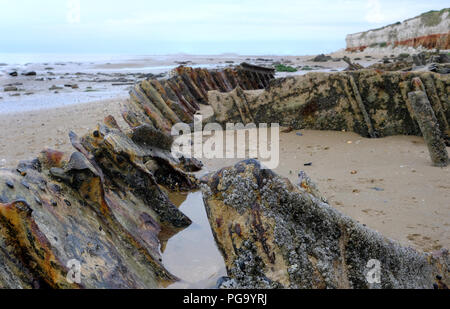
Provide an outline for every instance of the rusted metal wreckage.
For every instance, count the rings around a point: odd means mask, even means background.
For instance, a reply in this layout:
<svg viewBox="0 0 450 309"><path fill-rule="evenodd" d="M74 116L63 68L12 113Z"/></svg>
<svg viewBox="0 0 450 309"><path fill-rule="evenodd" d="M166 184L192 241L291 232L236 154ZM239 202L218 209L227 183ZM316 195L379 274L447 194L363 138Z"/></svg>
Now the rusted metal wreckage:
<svg viewBox="0 0 450 309"><path fill-rule="evenodd" d="M201 170L202 163L194 159L176 158L171 152L171 126L181 121L191 124L200 104L211 104L216 114L209 121L250 121L277 122L297 128L349 130L368 136L383 136L395 134L421 134L413 116L407 94L418 87L427 94L441 129L447 130L450 111L447 95L450 85L448 77L426 73L408 74L359 71L333 74L315 73L304 76L274 80L274 70L243 64L238 67L219 70L209 70L178 67L174 76L166 80L144 80L134 85L122 116L129 125L128 129L120 128L113 117L108 117L87 135L80 137L71 132L70 139L76 151L70 154L46 149L36 159L20 163L15 170L0 170L0 288L149 288L164 287L178 280L163 267L160 251L170 237L191 224L190 219L177 209L168 198L168 191L188 191L198 188L200 182L189 173ZM441 287L448 283L449 258L446 250L431 255L404 248L385 239L332 209L316 191L311 181L304 180L297 188L269 171L261 170L257 162L250 161L221 171L205 180L203 187L207 211L216 240L223 254L230 277L235 280L235 287L395 287ZM363 267L355 265L372 255L379 260L389 279L383 286L367 284ZM82 264L81 282L67 280L73 259ZM290 231L284 230L275 222L285 222ZM289 247L279 239L292 240L293 248ZM248 268L235 268L249 259ZM413 78L420 78L424 83L412 82ZM331 252L321 255L326 246ZM297 237L303 229L305 238ZM310 283L301 278L312 278Z"/></svg>
<svg viewBox="0 0 450 309"><path fill-rule="evenodd" d="M108 117L86 136L80 137L71 132L70 138L75 151L70 154L48 149L43 151L36 159L20 163L16 170L0 170L0 288L152 288L165 287L178 279L168 272L161 263L160 250L171 236L190 225L191 221L171 203L167 191L188 191L198 188L197 180L187 173L201 169L201 163L194 159L176 159L170 152L172 140L169 134L172 125L180 121L191 122L201 103L206 103L208 90L229 91L238 85L244 89L258 89L266 87L274 76L273 70L244 65L235 69L211 70L178 67L176 76L167 80L145 80L135 85L130 94L130 99L124 107L123 117L131 127L126 131L119 127L113 117ZM81 283L66 279L71 269L68 262L78 260L82 267Z"/></svg>
<svg viewBox="0 0 450 309"><path fill-rule="evenodd" d="M213 90L224 93L229 92L237 87L246 90L266 89L274 78L274 70L243 63L236 68L226 68L222 70L208 70L199 68L181 67L175 69L176 75L166 80L145 80L135 85L130 94L131 98L125 107L124 118L130 126L134 128L143 124L147 124L166 133L170 132L172 125L179 122L192 123L194 118L194 114L199 110L199 104L208 104L208 92Z"/></svg>
<svg viewBox="0 0 450 309"><path fill-rule="evenodd" d="M423 132L426 128L419 125L424 120L420 113L415 112L413 98L408 94L415 91L422 91L427 99L421 103L428 105L430 113L429 126L434 127L435 142L428 143L432 146L431 152L441 152L441 159L432 161L436 165L445 167L448 163L448 157L444 142L450 146L450 102L448 96L450 85L450 76L429 72L386 72L378 70L365 69L356 71L332 73L310 73L303 76L295 76L274 80L268 89L261 91L244 91L238 87L229 93L209 92L209 102L215 112L212 120L221 123L234 122L251 123L275 123L295 129L344 130L358 133L363 136L372 138L396 135L417 135L430 136Z"/></svg>

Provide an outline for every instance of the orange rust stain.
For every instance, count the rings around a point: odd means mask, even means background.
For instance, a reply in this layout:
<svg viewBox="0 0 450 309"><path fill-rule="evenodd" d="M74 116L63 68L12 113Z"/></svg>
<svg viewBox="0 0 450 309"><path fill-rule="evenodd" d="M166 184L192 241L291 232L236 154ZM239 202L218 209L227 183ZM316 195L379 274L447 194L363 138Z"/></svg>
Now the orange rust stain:
<svg viewBox="0 0 450 309"><path fill-rule="evenodd" d="M106 216L110 214L110 209L105 199L105 195L103 185L101 181L100 177L93 177L90 181L83 183L80 189L80 193L86 198L96 203L100 206L100 210L102 214Z"/></svg>
<svg viewBox="0 0 450 309"><path fill-rule="evenodd" d="M221 218L216 218L216 224L219 229L221 227L223 223L223 219Z"/></svg>
<svg viewBox="0 0 450 309"><path fill-rule="evenodd" d="M420 91L420 90L424 89L424 86L421 80L422 79L415 77L417 78L413 78L411 84L412 82L412 85L415 89Z"/></svg>
<svg viewBox="0 0 450 309"><path fill-rule="evenodd" d="M116 120L115 119L112 115L108 115L108 116L104 118L104 123L108 126L112 128L120 129L119 125L118 125Z"/></svg>
<svg viewBox="0 0 450 309"><path fill-rule="evenodd" d="M54 288L78 288L81 286L74 284L69 284L65 278L66 269L54 255L51 249L50 243L44 234L40 230L31 215L32 211L26 203L22 202L15 202L8 204L0 204L0 216L2 220L8 222L8 231L2 237L9 239L16 249L19 254L26 253L26 256L21 256L23 262L29 269L43 280L50 286Z"/></svg>
<svg viewBox="0 0 450 309"><path fill-rule="evenodd" d="M60 166L62 158L64 157L64 153L60 151L49 149L43 151L45 154L49 165L54 166Z"/></svg>

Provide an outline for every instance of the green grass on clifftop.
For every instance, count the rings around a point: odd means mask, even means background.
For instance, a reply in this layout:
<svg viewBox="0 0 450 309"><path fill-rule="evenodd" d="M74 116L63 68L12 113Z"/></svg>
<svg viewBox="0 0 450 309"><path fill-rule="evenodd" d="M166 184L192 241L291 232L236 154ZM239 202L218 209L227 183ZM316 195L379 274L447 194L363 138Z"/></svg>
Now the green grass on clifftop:
<svg viewBox="0 0 450 309"><path fill-rule="evenodd" d="M450 11L449 7L440 11L431 11L424 13L420 15L421 21L422 24L428 27L430 27L438 25L442 20L442 15L446 12L450 12ZM448 14L447 18L450 17Z"/></svg>

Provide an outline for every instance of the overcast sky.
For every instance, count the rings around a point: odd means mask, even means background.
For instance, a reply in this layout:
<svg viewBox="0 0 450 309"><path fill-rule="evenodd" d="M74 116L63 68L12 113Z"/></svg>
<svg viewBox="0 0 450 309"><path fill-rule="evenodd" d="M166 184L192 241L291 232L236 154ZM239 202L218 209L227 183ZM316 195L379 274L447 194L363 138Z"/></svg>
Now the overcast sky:
<svg viewBox="0 0 450 309"><path fill-rule="evenodd" d="M231 52L245 54L301 54L333 51L345 47L345 38L346 34L362 31L410 18L430 10L439 10L449 5L447 0L256 0L118 0L0 0L0 52L45 53L104 53L157 54L176 53L180 52L202 54L226 53Z"/></svg>

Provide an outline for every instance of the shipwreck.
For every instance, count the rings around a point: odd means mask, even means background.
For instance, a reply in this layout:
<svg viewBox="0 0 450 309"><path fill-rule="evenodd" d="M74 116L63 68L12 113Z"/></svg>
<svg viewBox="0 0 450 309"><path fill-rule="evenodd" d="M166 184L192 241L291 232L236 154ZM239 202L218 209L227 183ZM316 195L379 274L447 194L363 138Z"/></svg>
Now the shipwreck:
<svg viewBox="0 0 450 309"><path fill-rule="evenodd" d="M245 64L221 70L209 70L180 67L166 80L143 80L132 87L129 100L123 107L123 117L130 127L121 129L113 117L108 117L86 136L69 135L75 152L65 153L49 149L42 151L36 159L22 162L13 170L0 170L0 288L165 288L179 279L164 268L160 250L168 239L191 224L191 220L173 205L167 192L185 192L201 188L212 231L227 268L229 288L445 288L449 283L449 257L446 248L429 254L406 248L359 224L335 210L318 191L312 180L304 174L296 185L261 167L256 160L245 161L198 180L192 173L203 168L200 160L175 157L171 152L172 139L170 132L173 125L180 122L191 123L201 104L211 105L215 114L205 122L275 122L298 129L347 130L374 138L397 134L423 135L429 142L433 163L442 166L449 164L445 146L449 136L450 102L448 98L450 83L448 75L428 72L390 72L374 69L335 73L310 73L306 75L276 79L274 70ZM366 264L371 258L380 261L384 280L378 284L368 283ZM67 281L71 260L79 260L83 265L80 282Z"/></svg>

